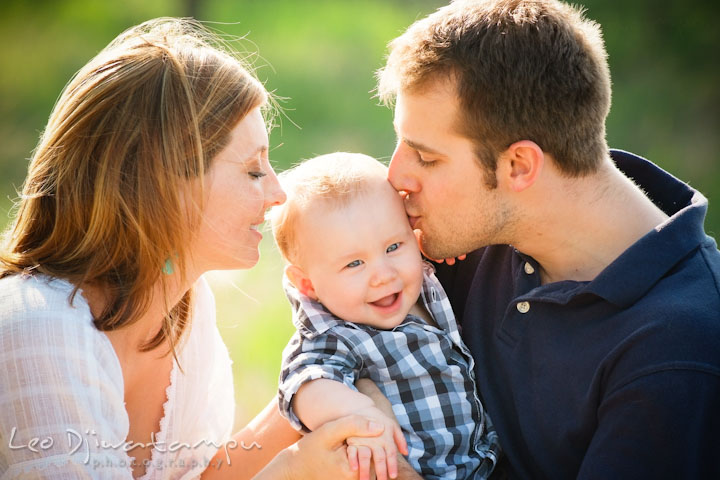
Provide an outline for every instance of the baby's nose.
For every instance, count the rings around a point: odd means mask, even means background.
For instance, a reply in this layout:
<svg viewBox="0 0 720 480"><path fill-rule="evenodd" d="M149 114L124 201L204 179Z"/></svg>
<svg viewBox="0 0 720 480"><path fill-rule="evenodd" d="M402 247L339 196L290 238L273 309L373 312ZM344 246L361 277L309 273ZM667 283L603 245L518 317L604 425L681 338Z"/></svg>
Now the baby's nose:
<svg viewBox="0 0 720 480"><path fill-rule="evenodd" d="M383 285L393 280L397 273L394 267L387 262L379 262L374 268L373 274L371 282L373 286L378 286Z"/></svg>

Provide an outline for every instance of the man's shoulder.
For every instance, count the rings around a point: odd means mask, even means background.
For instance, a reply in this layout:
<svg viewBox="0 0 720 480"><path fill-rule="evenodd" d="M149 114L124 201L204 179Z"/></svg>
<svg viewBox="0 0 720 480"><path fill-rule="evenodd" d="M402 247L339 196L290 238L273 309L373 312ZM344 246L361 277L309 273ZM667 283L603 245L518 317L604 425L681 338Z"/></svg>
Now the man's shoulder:
<svg viewBox="0 0 720 480"><path fill-rule="evenodd" d="M713 251L700 248L677 265L653 286L635 303L627 307L616 316L614 326L622 332L623 339L617 344L613 355L617 355L617 365L627 367L637 375L670 370L706 372L720 377L720 296L717 280L720 269L720 254L717 249Z"/></svg>
<svg viewBox="0 0 720 480"><path fill-rule="evenodd" d="M706 323L710 326L720 326L720 253L716 248L715 243L711 241L703 244L679 262L672 268L637 301L633 308L641 308L649 314L666 316L683 317L689 319L688 328L692 328L697 325Z"/></svg>
<svg viewBox="0 0 720 480"><path fill-rule="evenodd" d="M708 237L706 242L701 245L698 251L703 265L707 270L715 285L715 290L720 297L720 251L718 250L716 241L712 238Z"/></svg>

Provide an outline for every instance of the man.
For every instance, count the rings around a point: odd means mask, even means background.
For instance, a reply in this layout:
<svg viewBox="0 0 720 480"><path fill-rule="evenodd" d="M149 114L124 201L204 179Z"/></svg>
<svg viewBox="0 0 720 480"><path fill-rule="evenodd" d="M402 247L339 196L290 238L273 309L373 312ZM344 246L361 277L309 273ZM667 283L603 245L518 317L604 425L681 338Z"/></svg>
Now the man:
<svg viewBox="0 0 720 480"><path fill-rule="evenodd" d="M379 74L379 94L386 100L395 100L395 126L399 141L390 164L389 181L405 195L406 210L426 256L441 259L469 254L464 262L438 266L438 274L462 323L463 335L475 358L480 395L496 427L512 478L720 478L720 256L714 240L703 233L707 198L648 161L626 152L609 152L605 139L605 120L610 106L610 78L599 25L585 19L577 8L551 0L490 0L481 2L455 2L414 24L392 43L386 67Z"/></svg>

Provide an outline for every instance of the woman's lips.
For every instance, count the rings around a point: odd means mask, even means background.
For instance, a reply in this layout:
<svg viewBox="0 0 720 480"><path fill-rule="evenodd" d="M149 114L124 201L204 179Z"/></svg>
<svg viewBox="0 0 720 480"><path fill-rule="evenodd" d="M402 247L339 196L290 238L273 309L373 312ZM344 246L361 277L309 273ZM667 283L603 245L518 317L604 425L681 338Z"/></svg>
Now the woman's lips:
<svg viewBox="0 0 720 480"><path fill-rule="evenodd" d="M419 220L420 217L414 216L410 216L408 217L411 228L414 229L416 228L416 225Z"/></svg>
<svg viewBox="0 0 720 480"><path fill-rule="evenodd" d="M253 230L258 231L260 227L265 221L264 217L262 217L258 219L250 225L250 229Z"/></svg>

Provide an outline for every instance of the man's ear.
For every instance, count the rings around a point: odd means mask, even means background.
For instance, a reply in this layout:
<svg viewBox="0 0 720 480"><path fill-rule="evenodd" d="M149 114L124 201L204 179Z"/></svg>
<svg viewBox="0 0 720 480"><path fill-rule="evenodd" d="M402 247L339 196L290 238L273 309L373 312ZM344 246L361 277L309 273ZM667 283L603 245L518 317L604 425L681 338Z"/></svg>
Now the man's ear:
<svg viewBox="0 0 720 480"><path fill-rule="evenodd" d="M319 300L310 279L300 267L295 265L287 265L285 268L285 273L292 284L304 295L314 300Z"/></svg>
<svg viewBox="0 0 720 480"><path fill-rule="evenodd" d="M537 179L544 166L545 156L541 148L534 142L527 140L524 140L513 143L501 156L504 163L505 180L510 189L516 192L520 192L533 185Z"/></svg>

